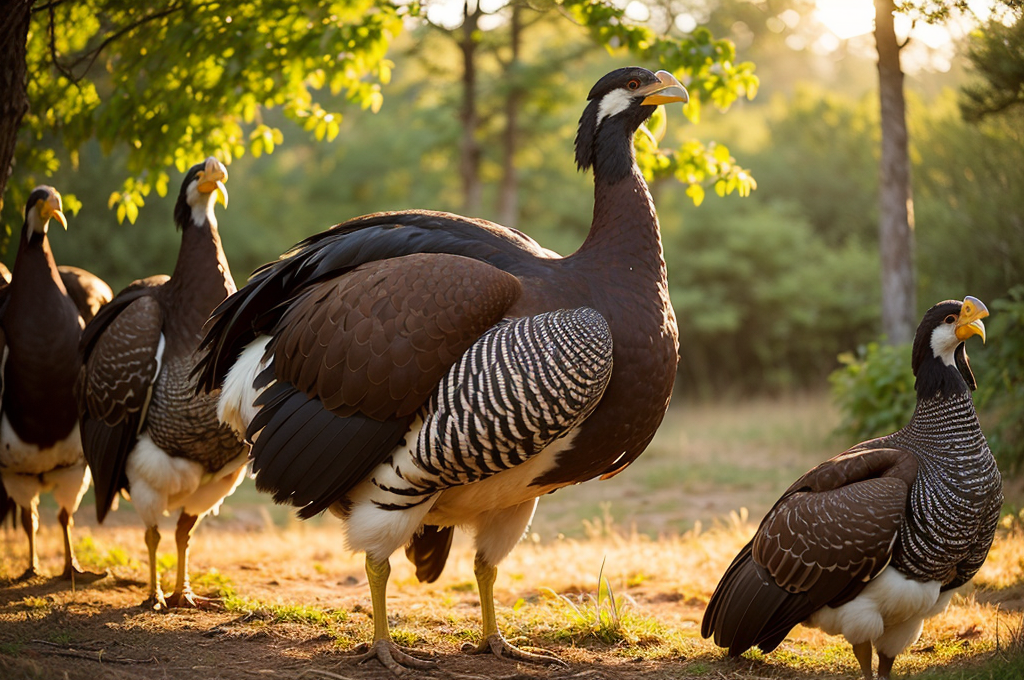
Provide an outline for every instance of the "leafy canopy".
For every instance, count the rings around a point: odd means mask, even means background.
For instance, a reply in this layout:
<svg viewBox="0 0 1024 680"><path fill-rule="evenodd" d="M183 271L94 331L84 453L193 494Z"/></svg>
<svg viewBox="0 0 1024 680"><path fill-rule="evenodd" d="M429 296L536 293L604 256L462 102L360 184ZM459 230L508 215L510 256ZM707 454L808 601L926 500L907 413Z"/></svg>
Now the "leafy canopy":
<svg viewBox="0 0 1024 680"><path fill-rule="evenodd" d="M321 139L337 135L341 99L369 108L379 108L382 100L381 86L388 82L393 64L385 57L392 37L402 29L403 17L414 13L417 6L370 0L348 0L324 3L296 3L289 0L245 0L227 3L177 0L171 3L124 0L91 0L73 3L47 3L34 12L27 46L29 114L24 118L17 157L33 177L21 189L58 169L56 146L63 144L76 164L81 145L95 137L106 153L118 147L127 149L127 168L132 175L110 199L110 207L117 206L119 219L134 221L150 190L166 195L169 178L166 169L173 165L182 173L191 163L211 153L228 163L248 150L255 155L271 152L282 139L280 130L266 125L261 118L264 109L277 108Z"/></svg>
<svg viewBox="0 0 1024 680"><path fill-rule="evenodd" d="M76 166L82 145L95 138L106 153L125 149L129 176L108 199L119 219L134 222L149 193L167 194L171 165L183 172L188 165L211 153L227 163L245 154L271 153L283 142L283 130L265 120L265 112L275 108L320 140L334 140L346 104L379 110L394 64L387 56L392 39L421 12L419 3L400 0L345 0L302 4L287 0L194 1L83 0L40 4L34 8L27 48L31 110L22 123L17 153L18 167L9 204L20 207L29 188L59 170L62 146ZM643 63L672 71L689 86L693 99L686 112L695 121L705 99L724 111L740 96L754 97L758 84L751 62L737 63L734 45L700 29L682 38L656 36L648 27L628 22L623 10L604 0L555 0L551 7L570 16L609 50L627 50ZM649 178L672 176L691 186L688 192L698 204L708 183L719 193L748 193L756 185L748 172L739 167L724 146L693 141L671 151L649 144L641 148L644 169ZM65 195L66 208L77 212L81 202Z"/></svg>

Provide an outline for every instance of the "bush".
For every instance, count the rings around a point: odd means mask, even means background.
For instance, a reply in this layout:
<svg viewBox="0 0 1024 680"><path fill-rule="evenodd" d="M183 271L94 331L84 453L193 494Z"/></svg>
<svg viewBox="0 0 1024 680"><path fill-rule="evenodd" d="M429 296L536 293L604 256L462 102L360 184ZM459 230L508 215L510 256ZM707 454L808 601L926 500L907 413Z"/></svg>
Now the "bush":
<svg viewBox="0 0 1024 680"><path fill-rule="evenodd" d="M913 414L916 403L915 382L910 362L911 348L910 343L893 346L873 342L859 348L856 353L848 352L838 356L842 366L829 376L834 401L839 408L842 418L838 431L859 441L891 433L907 424Z"/></svg>
<svg viewBox="0 0 1024 680"><path fill-rule="evenodd" d="M990 306L992 316L988 334L992 344L979 353L972 360L979 386L974 400L980 412L988 441L1003 470L1007 472L1018 472L1024 460L1024 285L1018 285L1009 291L1008 297L994 301Z"/></svg>

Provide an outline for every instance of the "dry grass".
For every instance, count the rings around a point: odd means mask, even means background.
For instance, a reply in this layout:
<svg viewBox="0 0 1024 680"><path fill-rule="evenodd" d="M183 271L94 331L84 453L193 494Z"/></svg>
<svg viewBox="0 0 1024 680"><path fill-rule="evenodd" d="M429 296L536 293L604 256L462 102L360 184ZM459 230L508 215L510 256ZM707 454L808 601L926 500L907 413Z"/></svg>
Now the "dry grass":
<svg viewBox="0 0 1024 680"><path fill-rule="evenodd" d="M799 626L775 653L730 660L698 634L705 604L727 564L750 536L761 513L793 476L842 447L829 440L829 412L814 398L782 402L761 402L746 409L695 408L670 423L634 469L608 483L583 485L544 499L536 530L502 563L496 588L499 624L510 638L555 651L571 665L569 671L551 670L459 654L460 645L479 636L479 606L472 574L472 550L465 540L457 542L445 572L436 584L417 584L411 565L396 554L389 591L389 619L397 640L440 656L433 678L738 678L858 677L857 665L845 641ZM89 588L75 589L44 579L0 587L0 678L80 678L363 678L390 677L376 665L344 665L344 651L367 639L372 628L362 559L344 550L339 527L332 521L304 524L273 521L265 507L248 507L232 498L231 511L203 525L193 542L193 579L197 592L222 595L224 610L154 614L136 607L145 595L146 551L133 513L120 511L121 526L91 527L84 512L78 536L79 555L86 567L107 567L113 576ZM942 679L1017 678L1024 672L1021 611L1024 607L1024 518L1009 517L970 596L956 598L947 613L930 621L920 642L897 661L896 673ZM1 530L0 585L24 569L25 545L21 532ZM675 470L680 489L647 481L688 463L711 466L716 462L741 473L713 483ZM62 557L59 533L49 517L39 537L44 571L57 572ZM687 509L686 531L673 531L676 509L635 503L635 499L674 494ZM173 546L167 531L159 562L168 577L173 566ZM720 508L728 500L751 500L753 516Z"/></svg>

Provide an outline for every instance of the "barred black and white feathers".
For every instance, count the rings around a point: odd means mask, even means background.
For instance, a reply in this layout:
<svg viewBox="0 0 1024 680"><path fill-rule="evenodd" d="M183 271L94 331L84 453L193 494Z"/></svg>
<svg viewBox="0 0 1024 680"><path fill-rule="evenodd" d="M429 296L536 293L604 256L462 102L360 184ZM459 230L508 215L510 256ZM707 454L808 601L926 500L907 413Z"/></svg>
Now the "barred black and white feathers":
<svg viewBox="0 0 1024 680"><path fill-rule="evenodd" d="M972 578L986 558L998 520L1001 503L1001 476L980 427L969 394L962 393L952 398L919 403L910 425L890 437L893 444L912 452L919 463L919 475L909 494L909 505L904 530L900 531L892 565L914 579L939 581L944 590L957 588Z"/></svg>
<svg viewBox="0 0 1024 680"><path fill-rule="evenodd" d="M416 442L415 461L424 472L437 478L433 488L467 484L521 464L566 433L594 411L610 379L612 366L612 337L606 320L591 308L581 308L554 312L502 322L476 342L444 378L429 403L425 420Z"/></svg>

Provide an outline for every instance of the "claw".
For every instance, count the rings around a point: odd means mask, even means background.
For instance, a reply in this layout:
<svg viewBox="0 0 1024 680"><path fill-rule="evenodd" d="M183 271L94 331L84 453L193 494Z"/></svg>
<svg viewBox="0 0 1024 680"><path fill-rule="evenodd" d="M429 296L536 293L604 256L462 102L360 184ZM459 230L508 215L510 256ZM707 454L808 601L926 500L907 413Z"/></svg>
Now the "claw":
<svg viewBox="0 0 1024 680"><path fill-rule="evenodd" d="M189 588L180 592L176 591L166 598L166 608L190 608L200 610L218 610L223 609L223 602L218 598L209 598L197 595Z"/></svg>
<svg viewBox="0 0 1024 680"><path fill-rule="evenodd" d="M152 593L139 605L144 609L155 611L167 611L167 603L162 592L159 589Z"/></svg>
<svg viewBox="0 0 1024 680"><path fill-rule="evenodd" d="M40 575L40 572L38 568L33 565L25 570L22 574L15 579L15 582L22 582L30 580Z"/></svg>
<svg viewBox="0 0 1024 680"><path fill-rule="evenodd" d="M508 642L500 633L495 633L482 640L477 646L466 642L461 651L471 654L485 654L489 652L500 658L533 663L546 664L568 668L568 664L552 652L541 648L529 648L537 651L531 652L517 647Z"/></svg>
<svg viewBox="0 0 1024 680"><path fill-rule="evenodd" d="M396 676L400 676L410 669L426 670L434 667L437 663L412 656L410 652L415 651L400 646L389 640L382 639L376 641L371 644L363 643L357 646L353 656L346 657L345 662L352 664L360 664L372 659L376 659L386 668Z"/></svg>
<svg viewBox="0 0 1024 680"><path fill-rule="evenodd" d="M109 575L107 571L99 572L94 572L82 570L78 564L72 564L63 571L60 577L62 580L71 581L76 585L82 585L91 583L103 579Z"/></svg>

